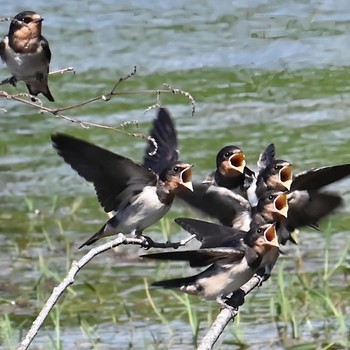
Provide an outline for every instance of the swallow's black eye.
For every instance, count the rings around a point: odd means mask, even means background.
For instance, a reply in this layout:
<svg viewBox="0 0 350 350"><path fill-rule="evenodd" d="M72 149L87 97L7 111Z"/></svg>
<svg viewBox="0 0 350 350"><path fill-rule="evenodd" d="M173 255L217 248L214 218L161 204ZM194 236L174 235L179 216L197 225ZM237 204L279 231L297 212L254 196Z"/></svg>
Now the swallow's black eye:
<svg viewBox="0 0 350 350"><path fill-rule="evenodd" d="M259 233L259 235L262 231L262 229L260 227L258 230L257 228L257 233Z"/></svg>
<svg viewBox="0 0 350 350"><path fill-rule="evenodd" d="M269 195L268 199L271 200L275 197L273 195Z"/></svg>
<svg viewBox="0 0 350 350"><path fill-rule="evenodd" d="M232 153L230 152L226 152L224 156L226 157L230 157Z"/></svg>
<svg viewBox="0 0 350 350"><path fill-rule="evenodd" d="M31 22L31 18L29 17L24 17L26 18L22 18L22 20L20 20L27 24Z"/></svg>
<svg viewBox="0 0 350 350"><path fill-rule="evenodd" d="M274 168L274 170L279 170L280 167L277 165L275 165Z"/></svg>
<svg viewBox="0 0 350 350"><path fill-rule="evenodd" d="M176 174L179 170L179 167L175 166L173 169L173 170Z"/></svg>

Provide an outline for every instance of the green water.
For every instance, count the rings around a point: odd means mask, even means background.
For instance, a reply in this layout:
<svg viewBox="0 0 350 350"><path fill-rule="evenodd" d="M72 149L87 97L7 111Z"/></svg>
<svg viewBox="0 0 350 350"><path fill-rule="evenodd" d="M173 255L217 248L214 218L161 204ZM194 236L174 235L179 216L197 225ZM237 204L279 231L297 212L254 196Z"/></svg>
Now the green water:
<svg viewBox="0 0 350 350"><path fill-rule="evenodd" d="M164 88L163 82L190 92L196 101L196 114L191 117L191 102L183 96L162 94L161 101L171 112L176 122L183 160L195 164L194 176L199 181L214 167L216 154L222 146L234 143L245 151L248 163L254 166L261 149L271 142L275 142L279 157L292 161L297 172L319 166L350 162L349 150L350 4L346 1L203 1L118 1L57 1L53 4L39 0L34 3L27 1L2 3L2 17L11 16L23 10L32 9L42 14L44 33L50 43L52 54L51 70L73 65L77 73L50 77L50 88L56 102L51 104L42 99L47 106L62 107L109 92L117 80L137 66L137 75L121 85L119 90L125 92ZM8 342L3 339L0 348L7 349L26 331L52 289L65 274L73 259L79 259L87 250L78 251L77 247L100 227L106 218L96 199L93 189L56 155L50 144L50 134L59 131L78 136L136 160L142 160L145 141L112 131L95 128L87 129L12 101L2 99L0 104L7 112L0 111L0 315L7 315L16 332ZM162 324L146 297L144 282L193 272L183 265L145 263L137 258L143 251L135 247L120 247L116 253L108 252L95 259L79 273L74 284L60 301L32 344L33 349L54 349L54 339L61 339L63 349L89 349L96 341L98 349L193 349L191 327L183 306L172 293L152 290L151 295L168 320L168 325ZM322 303L315 305L300 323L300 332L294 339L290 320L285 321L286 333L278 333L270 303L277 300L277 267L275 275L242 307L239 320L225 332L218 349L240 348L239 340L251 349L291 349L299 345L312 344L306 349L322 348L322 343L343 340L336 320L320 311ZM296 271L308 281L307 286L318 289L324 282L326 236L323 231L331 232L329 256L331 270L349 244L350 178L331 187L345 196L342 211L321 226L322 232L302 231L299 236L300 247L287 247L280 264L286 271L285 278L292 287L287 298L308 304L306 287L296 276ZM127 131L147 134L155 111L144 114L145 109L156 102L155 94L118 95L108 102L102 101L65 112L69 116L82 120L114 126L132 120L138 120L138 126L127 126ZM162 231L166 225L174 241L188 236L171 220L179 216L199 216L177 202L162 224L158 223L146 231L153 239L164 240ZM349 315L349 253L347 264L343 264L328 282L339 308ZM200 322L200 339L218 310L217 305L190 298ZM0 22L1 32L6 35L8 22ZM3 64L0 77L6 78L9 74ZM9 93L17 92L11 86L2 86ZM58 317L61 335L54 330ZM24 84L18 84L18 92L25 92Z"/></svg>

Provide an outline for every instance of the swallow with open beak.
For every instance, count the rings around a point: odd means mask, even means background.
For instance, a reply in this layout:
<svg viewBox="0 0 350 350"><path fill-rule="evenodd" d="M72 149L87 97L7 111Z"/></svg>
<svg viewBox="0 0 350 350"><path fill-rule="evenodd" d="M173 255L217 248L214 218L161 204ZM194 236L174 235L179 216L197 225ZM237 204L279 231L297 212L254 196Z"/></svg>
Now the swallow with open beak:
<svg viewBox="0 0 350 350"><path fill-rule="evenodd" d="M249 217L250 205L245 196L243 191L243 187L247 177L251 177L253 173L246 165L245 156L242 150L234 145L223 147L218 153L216 159L216 169L210 173L202 183L193 183L194 191L191 193L180 192L177 196L193 207L211 216L216 218L224 225L243 230L249 230Z"/></svg>
<svg viewBox="0 0 350 350"><path fill-rule="evenodd" d="M157 148L149 139L143 164L139 164L127 158L82 140L63 134L52 135L53 146L64 160L86 180L93 183L100 203L106 212L115 211L117 212L100 230L80 246L90 245L103 237L114 235L119 233L128 234L134 232L137 236L141 236L144 230L162 218L169 210L173 202L175 193L182 190L193 190L191 181L192 173L192 165L178 161L177 140L176 130L169 113L166 109L160 108L157 117L154 121L150 136L157 142ZM168 137L158 137L160 129L163 136L166 132Z"/></svg>
<svg viewBox="0 0 350 350"><path fill-rule="evenodd" d="M219 220L222 225L244 231L248 231L252 224L259 225L266 223L278 222L283 218L287 218L288 206L288 201L287 194L270 191L266 192L259 200L255 207L251 207L249 201L242 196L224 187L215 186L205 187L208 185L194 186L194 191L196 195L189 195L182 193L178 195L181 199L185 198L189 200L193 206L210 216Z"/></svg>
<svg viewBox="0 0 350 350"><path fill-rule="evenodd" d="M9 30L8 35L4 37L0 44L0 56L3 62L5 62L12 75L10 82L14 87L17 81L24 81L31 96L36 96L41 93L50 101L55 101L48 87L48 81L49 65L51 58L51 53L48 42L41 34L43 18L38 13L31 11L25 11L18 14L12 19ZM31 99L35 102L35 97Z"/></svg>
<svg viewBox="0 0 350 350"><path fill-rule="evenodd" d="M291 185L292 181L292 165L290 162L279 159L273 160L266 165L266 167L260 168L259 172L247 190L247 194L249 201L253 207L257 205L258 199L268 191L272 190L279 191L286 191L290 190Z"/></svg>
<svg viewBox="0 0 350 350"><path fill-rule="evenodd" d="M290 187L288 197L289 208L287 224L281 227L286 229L279 231L280 244L284 244L289 240L296 243L291 234L295 229L304 226L312 227L318 230L318 222L323 218L329 215L342 205L342 197L338 194L319 191L324 187L340 180L350 175L350 164L342 164L340 165L321 167L298 173L293 178Z"/></svg>
<svg viewBox="0 0 350 350"><path fill-rule="evenodd" d="M257 206L251 208L251 225L255 226L260 225L267 223L279 222L283 220L287 220L288 218L289 205L288 202L288 194L285 192L267 191L259 200Z"/></svg>
<svg viewBox="0 0 350 350"><path fill-rule="evenodd" d="M345 164L333 166L329 166L313 169L292 175L292 165L288 162L274 159L275 155L275 147L271 143L260 156L258 163L259 171L255 186L251 186L248 190L248 196L250 203L254 203L260 197L270 189L277 191L284 191L288 193L288 209L287 218L283 220L278 231L279 243L284 245L289 240L294 243L296 243L291 233L297 228L308 226L318 229L318 222L323 218L329 215L342 204L342 198L338 194L321 192L320 189L332 183L342 179L350 174L350 164Z"/></svg>
<svg viewBox="0 0 350 350"><path fill-rule="evenodd" d="M216 169L211 172L203 182L205 184L218 186L227 188L231 190L234 190L240 187L244 184L246 173L250 174L251 170L246 167L245 155L241 149L234 145L230 145L222 148L218 153L216 159Z"/></svg>
<svg viewBox="0 0 350 350"><path fill-rule="evenodd" d="M244 235L243 239L238 239L234 236L236 230L222 226L224 230L229 230L226 241L221 242L221 246L211 247L208 248L202 245L201 249L186 251L168 252L144 255L141 257L164 260L175 260L188 261L191 267L204 267L210 265L207 269L196 275L188 277L166 280L153 283L152 286L166 288L175 289L189 294L196 295L207 300L215 300L222 305L230 307L226 302L228 296L250 280L258 269L264 265L264 256L268 251L279 247L276 233L275 224L266 224L262 226L252 229ZM223 236L210 232L209 236ZM209 225L205 230L211 230L213 226ZM207 233L202 231L201 235L207 236ZM220 226L213 223L214 227Z"/></svg>
<svg viewBox="0 0 350 350"><path fill-rule="evenodd" d="M274 228L277 233L278 241L280 240L278 235L281 229L282 222L284 222L284 213L286 209L284 205L280 212L276 211L273 215L278 218L278 222L265 222L263 216L255 217L255 220L251 221L250 229L246 231L239 230L208 222L200 220L188 218L176 218L174 221L185 230L189 232L193 236L200 242L201 242L200 249L222 247L229 245L230 247L232 241L243 240L247 232L251 232L257 228L267 226L270 224L274 224ZM271 274L271 272L280 254L280 250L275 248L276 249L270 249L266 251L262 262L257 273L264 277L266 280ZM285 198L278 197L277 201L285 202ZM271 203L266 203L266 207L272 207ZM272 216L271 214L267 219L272 220ZM267 210L262 207L263 212Z"/></svg>

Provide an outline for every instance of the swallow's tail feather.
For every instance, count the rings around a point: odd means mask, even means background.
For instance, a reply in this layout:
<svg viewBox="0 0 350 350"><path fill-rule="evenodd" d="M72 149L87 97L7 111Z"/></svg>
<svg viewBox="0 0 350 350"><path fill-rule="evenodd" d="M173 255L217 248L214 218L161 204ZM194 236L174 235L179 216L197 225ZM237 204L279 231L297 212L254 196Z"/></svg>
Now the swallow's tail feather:
<svg viewBox="0 0 350 350"><path fill-rule="evenodd" d="M54 99L48 87L47 87L46 91L42 91L42 93L49 101L54 102Z"/></svg>
<svg viewBox="0 0 350 350"><path fill-rule="evenodd" d="M80 249L86 245L87 246L88 246L94 243L101 238L105 236L103 234L107 224L105 224L100 228L98 232L97 232L80 246L79 247L78 249Z"/></svg>
<svg viewBox="0 0 350 350"><path fill-rule="evenodd" d="M165 280L152 283L151 286L156 287L160 287L166 289L173 289L180 290L189 294L198 294L199 290L198 291L198 286L196 285L196 281L198 277L198 275L194 275L194 276L187 277L174 279Z"/></svg>
<svg viewBox="0 0 350 350"><path fill-rule="evenodd" d="M54 102L54 99L52 95L46 81L46 84L43 82L40 83L38 82L30 84L26 84L28 90L31 95L36 96L40 93L42 93L49 101ZM35 102L35 98L32 98L32 101Z"/></svg>

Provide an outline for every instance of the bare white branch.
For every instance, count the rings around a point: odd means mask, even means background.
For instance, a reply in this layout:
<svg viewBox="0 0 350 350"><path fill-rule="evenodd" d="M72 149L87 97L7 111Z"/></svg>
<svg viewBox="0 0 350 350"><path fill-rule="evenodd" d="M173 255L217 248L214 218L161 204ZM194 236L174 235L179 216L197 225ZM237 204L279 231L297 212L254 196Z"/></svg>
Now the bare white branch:
<svg viewBox="0 0 350 350"><path fill-rule="evenodd" d="M235 318L238 313L239 309L237 308L231 310L227 308L223 308L220 312L207 333L202 340L200 344L197 348L197 350L211 350L221 335L224 331L229 322ZM259 275L255 275L244 285L240 289L244 292L245 296L261 284L262 279Z"/></svg>
<svg viewBox="0 0 350 350"><path fill-rule="evenodd" d="M26 350L30 345L37 334L43 323L60 297L69 286L74 283L75 277L80 270L96 256L106 251L122 244L126 244L127 245L132 244L147 248L172 248L176 249L180 246L185 245L192 237L189 238L180 242L175 242L157 243L148 238L146 241L144 237L127 238L121 233L116 237L118 238L92 249L78 261L73 261L71 267L66 276L58 286L54 288L52 293L43 307L26 335L16 350Z"/></svg>

